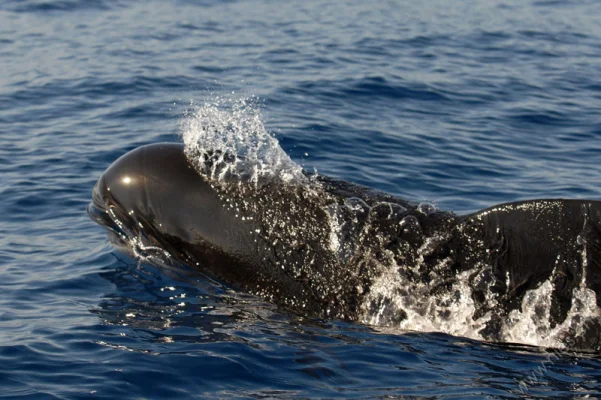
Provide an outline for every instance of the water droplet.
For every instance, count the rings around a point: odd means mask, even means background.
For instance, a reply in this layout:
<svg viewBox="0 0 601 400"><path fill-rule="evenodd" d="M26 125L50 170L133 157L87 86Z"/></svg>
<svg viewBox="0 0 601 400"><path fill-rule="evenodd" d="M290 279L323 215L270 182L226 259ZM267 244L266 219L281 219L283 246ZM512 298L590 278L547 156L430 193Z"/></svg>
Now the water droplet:
<svg viewBox="0 0 601 400"><path fill-rule="evenodd" d="M404 228L412 227L415 226L419 227L419 223L418 219L414 216L410 215L405 217L400 221L399 225Z"/></svg>
<svg viewBox="0 0 601 400"><path fill-rule="evenodd" d="M417 218L413 215L409 215L400 220L399 224L401 228L400 236L405 239L411 242L415 242L421 235L421 227Z"/></svg>
<svg viewBox="0 0 601 400"><path fill-rule="evenodd" d="M199 173L213 184L223 186L232 179L245 181L257 184L273 180L282 180L286 182L305 182L301 167L292 161L279 145L278 141L265 128L262 122L260 109L252 99L233 100L225 98L218 98L211 102L200 106L186 115L182 123L182 135L184 142L186 155Z"/></svg>

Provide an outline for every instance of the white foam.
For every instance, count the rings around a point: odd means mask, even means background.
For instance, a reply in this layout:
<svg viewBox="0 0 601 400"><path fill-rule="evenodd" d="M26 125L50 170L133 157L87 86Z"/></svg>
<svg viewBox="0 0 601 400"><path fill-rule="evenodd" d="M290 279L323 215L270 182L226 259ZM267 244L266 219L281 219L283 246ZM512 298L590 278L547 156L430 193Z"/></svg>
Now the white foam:
<svg viewBox="0 0 601 400"><path fill-rule="evenodd" d="M421 332L441 332L481 340L488 339L479 333L485 328L491 317L488 313L476 319L476 306L472 298L473 291L469 283L470 277L476 270L472 270L458 274L450 290L437 294L431 294L431 284L407 280L393 268L386 268L382 275L375 280L363 305L363 322L373 325L385 326ZM551 301L553 290L553 275L539 286L525 293L520 308L511 311L503 323L498 338L502 341L554 348L571 348L571 342L585 333L588 323L597 320L601 317L596 301L596 295L594 291L586 287L583 280L572 292L572 304L565 320L551 328ZM489 291L486 295L486 301L492 310L498 309L496 297ZM397 315L401 311L406 317L399 322L391 321L390 315Z"/></svg>
<svg viewBox="0 0 601 400"><path fill-rule="evenodd" d="M551 298L553 286L550 278L535 289L529 291L525 294L521 306L521 310L515 310L511 311L504 327L502 336L505 341L514 342L546 347L561 348L569 347L570 338L576 338L583 334L587 328L586 324L592 319L596 319L600 317L596 302L596 295L593 290L586 288L583 279L579 287L575 288L572 293L572 304L565 320L551 329L550 324Z"/></svg>
<svg viewBox="0 0 601 400"><path fill-rule="evenodd" d="M480 340L484 339L478 332L483 328L490 318L486 316L474 321L473 316L476 310L468 283L470 272L460 273L456 282L449 291L438 295L431 295L431 285L419 282L412 282L403 278L399 273L392 269L388 269L386 273L382 274L371 286L368 301L364 304L364 308L369 307L368 303L375 300L380 305L375 313L370 312L364 315L364 322L374 325L385 325L390 326L390 322L383 318L388 307L404 312L405 317L396 327L405 330L410 330L424 332L441 332Z"/></svg>

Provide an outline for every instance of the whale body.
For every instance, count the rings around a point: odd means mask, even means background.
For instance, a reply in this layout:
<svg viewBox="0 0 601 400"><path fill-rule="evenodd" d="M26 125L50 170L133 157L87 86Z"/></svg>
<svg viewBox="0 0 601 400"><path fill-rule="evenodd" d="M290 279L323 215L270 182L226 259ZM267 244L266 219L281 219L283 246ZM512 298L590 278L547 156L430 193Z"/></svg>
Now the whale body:
<svg viewBox="0 0 601 400"><path fill-rule="evenodd" d="M554 336L568 348L600 349L601 265L601 202L592 200L544 199L501 204L465 216L438 210L430 204L412 202L345 181L309 174L292 183L278 178L259 183L229 173L218 164L228 161L229 154L206 154L202 161L220 180L203 175L185 153L183 145L162 143L140 147L119 158L101 175L94 189L88 212L93 219L110 230L116 242L143 249L155 249L237 289L257 295L288 310L310 316L397 325L420 315L453 321L455 310L450 304L470 304L469 324L473 323L479 338L490 340L513 340L512 332L519 326L528 326ZM430 298L429 309L419 303Z"/></svg>

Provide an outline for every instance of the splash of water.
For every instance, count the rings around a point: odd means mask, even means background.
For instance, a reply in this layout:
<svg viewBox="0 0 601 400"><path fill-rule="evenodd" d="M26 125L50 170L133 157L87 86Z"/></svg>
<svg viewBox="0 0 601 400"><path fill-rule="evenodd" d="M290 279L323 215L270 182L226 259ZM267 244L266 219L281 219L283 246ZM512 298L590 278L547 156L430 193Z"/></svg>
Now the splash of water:
<svg viewBox="0 0 601 400"><path fill-rule="evenodd" d="M436 277L430 282L415 281L408 279L394 267L381 265L383 272L373 283L362 305L363 313L362 322L372 325L424 332L442 332L453 335L467 337L478 340L491 340L485 330L492 316L490 311L482 315L478 313L473 294L474 277L482 276L482 271L486 270L486 265L477 265L472 269L456 274L449 290L438 293L432 289L441 282ZM524 344L557 349L570 349L581 348L580 340L596 328L601 317L597 304L597 298L595 292L586 286L586 274L583 275L579 284L572 292L572 304L563 323L553 325L551 316L554 273L537 287L526 292L519 307L511 311L502 322L494 340L498 341ZM501 310L496 294L489 288L485 293L484 302L489 305L488 310ZM586 250L583 250L583 259L586 259ZM444 265L444 259L439 262Z"/></svg>
<svg viewBox="0 0 601 400"><path fill-rule="evenodd" d="M477 308L472 295L472 290L469 283L474 270L465 271L456 275L451 286L448 290L437 292L435 288L443 283L444 278L431 274L432 281L426 282L417 281L408 278L406 274L399 273L398 267L382 266L383 273L374 281L362 305L363 311L362 321L371 325L399 328L403 330L426 332L443 332L453 335L467 337L479 340L487 340L481 333L490 319L490 315L486 314L479 318L474 318ZM437 268L442 269L448 268L449 259L441 259ZM427 240L419 251L421 253L427 252L426 247L436 238ZM419 269L419 265L413 266L402 266L399 268L408 268Z"/></svg>
<svg viewBox="0 0 601 400"><path fill-rule="evenodd" d="M538 287L526 293L522 301L521 308L511 311L503 328L503 338L507 341L554 348L570 348L574 346L576 340L587 333L588 326L598 320L600 316L597 306L597 299L594 291L586 287L586 277L584 273L578 288L574 288L572 292L572 304L564 321L551 328L549 323L551 311L551 300L555 270L553 275Z"/></svg>
<svg viewBox="0 0 601 400"><path fill-rule="evenodd" d="M264 182L276 180L285 183L297 183L305 181L301 167L293 161L289 157L280 146L278 140L266 130L261 118L261 112L256 98L232 100L218 98L211 102L196 106L185 114L180 126L186 154L201 175L210 181L223 183L232 180L250 182L257 185Z"/></svg>

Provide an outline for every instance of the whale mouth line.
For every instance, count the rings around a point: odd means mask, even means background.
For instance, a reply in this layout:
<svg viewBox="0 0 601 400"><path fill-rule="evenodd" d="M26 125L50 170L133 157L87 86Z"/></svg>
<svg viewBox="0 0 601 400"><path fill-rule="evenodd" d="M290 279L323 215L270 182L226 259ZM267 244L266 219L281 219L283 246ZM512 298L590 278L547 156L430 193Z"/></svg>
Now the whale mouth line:
<svg viewBox="0 0 601 400"><path fill-rule="evenodd" d="M92 195L92 201L88 205L86 210L89 217L96 222L101 225L110 228L114 223L108 215L106 205L102 199L98 189L98 185L96 185L93 190Z"/></svg>
<svg viewBox="0 0 601 400"><path fill-rule="evenodd" d="M105 227L111 235L111 242L118 245L127 247L127 243L125 239L128 235L126 231L120 227L118 223L111 217L104 207L94 203L95 202L90 202L86 210L89 217L94 221L100 225Z"/></svg>
<svg viewBox="0 0 601 400"><path fill-rule="evenodd" d="M101 194L97 186L95 186L92 195L92 200L88 205L86 211L89 217L98 224L105 227L111 234L111 242L123 247L128 247L128 242L127 238L131 237L131 233L127 227L132 225L130 221L124 220L122 216L116 214L115 209L120 214L118 211L120 208L118 204L114 200L110 199L110 203L107 203Z"/></svg>

